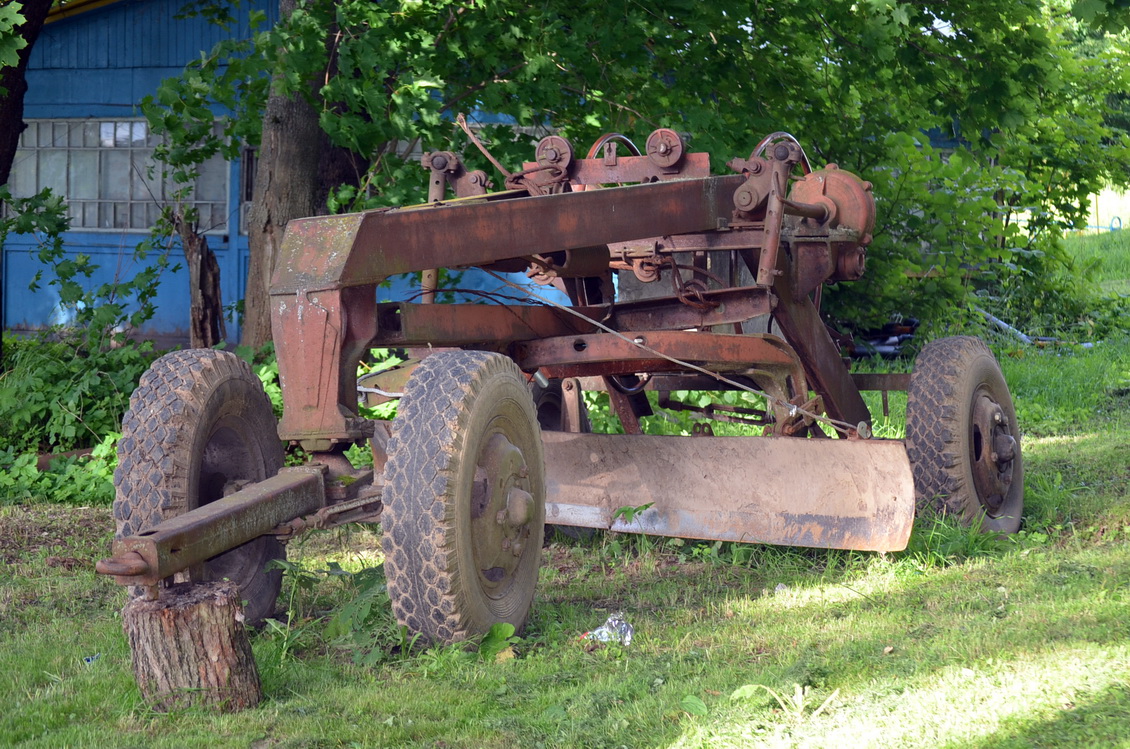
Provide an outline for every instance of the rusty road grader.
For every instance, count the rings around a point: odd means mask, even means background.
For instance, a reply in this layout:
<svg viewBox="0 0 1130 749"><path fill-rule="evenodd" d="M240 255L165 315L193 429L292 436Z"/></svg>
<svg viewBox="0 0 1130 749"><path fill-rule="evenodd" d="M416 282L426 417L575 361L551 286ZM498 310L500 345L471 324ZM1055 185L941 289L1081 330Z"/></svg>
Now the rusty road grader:
<svg viewBox="0 0 1130 749"><path fill-rule="evenodd" d="M534 160L506 177L504 190L489 193L487 177L450 152L426 153L422 162L431 180L427 205L291 221L271 288L272 319L284 405L281 424L251 370L230 352L183 350L159 358L142 379L123 424L114 510L118 532L112 553L97 569L153 600L170 580L229 579L240 584L249 620L259 620L273 611L282 574L266 563L285 554L285 541L304 529L350 522L380 522L388 587L396 619L429 642L452 642L483 632L497 621L522 626L531 608L546 524L690 538L864 550L900 550L906 545L917 507L944 511L1002 533L1018 528L1023 500L1022 464L1015 410L998 364L980 340L959 336L927 344L909 375L854 374L819 315L821 287L861 278L876 214L870 184L832 164L813 170L797 140L778 132L727 165L731 174L712 176L708 154L689 152L679 133L661 128L639 150L621 134L605 136L582 158L558 135L539 141ZM440 303L436 293L436 270L475 268L498 274L500 286L516 271L567 293L569 305L511 283L488 304ZM872 438L864 391L908 390L906 441ZM642 434L640 421L656 409L698 411L692 436ZM605 391L625 434L590 434L583 392ZM423 290L414 302L377 303L377 285L393 275L422 271ZM748 391L760 407L695 406L672 395L685 390ZM373 346L407 349L404 365L357 379L358 363ZM399 400L392 425L359 417L359 397L369 405ZM372 444L373 469L356 470L342 452L365 441ZM758 428L763 436L713 436L717 421L738 421ZM310 460L300 467L284 467L283 441L303 447Z"/></svg>

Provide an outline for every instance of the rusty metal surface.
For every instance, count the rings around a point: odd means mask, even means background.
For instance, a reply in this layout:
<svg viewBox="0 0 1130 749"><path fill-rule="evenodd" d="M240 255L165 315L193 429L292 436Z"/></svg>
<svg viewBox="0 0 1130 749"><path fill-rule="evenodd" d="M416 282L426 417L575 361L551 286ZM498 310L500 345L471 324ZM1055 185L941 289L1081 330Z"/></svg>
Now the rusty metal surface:
<svg viewBox="0 0 1130 749"><path fill-rule="evenodd" d="M583 319L551 307L527 306L455 304L427 305L396 302L379 304L377 313L382 344L390 346L472 346L484 349L503 350L507 344L518 341L597 332L597 327ZM755 289L726 289L705 292L700 296L711 306L704 310L678 303L676 297L665 297L607 306L579 307L577 311L614 329L639 331L660 330L681 330L743 321L770 312L775 300L764 291Z"/></svg>
<svg viewBox="0 0 1130 749"><path fill-rule="evenodd" d="M909 386L911 373L852 373L851 377L854 384L860 391L906 391Z"/></svg>
<svg viewBox="0 0 1130 749"><path fill-rule="evenodd" d="M793 293L794 281L788 274L791 270L782 256L779 266L781 272L773 286L778 302L772 316L800 358L814 390L821 395L830 417L853 424L871 423L871 415L841 356L839 348L832 339L812 300L807 296L795 297ZM752 272L757 268L758 257L748 251L738 252Z"/></svg>
<svg viewBox="0 0 1130 749"><path fill-rule="evenodd" d="M112 548L113 558L98 563L96 570L103 575L130 571L131 575L115 574L117 583L125 585L153 585L165 578L272 531L277 525L325 506L322 469L317 467L285 468L276 476L251 485L238 492L161 523L137 535L115 540Z"/></svg>
<svg viewBox="0 0 1130 749"><path fill-rule="evenodd" d="M813 440L796 438L680 437L544 433L547 485L546 522L675 537L892 552L906 547L914 515L913 479L902 441ZM629 522L613 517L619 507L640 505L655 503Z"/></svg>
<svg viewBox="0 0 1130 749"><path fill-rule="evenodd" d="M474 203L444 204L425 209L378 210L343 216L297 219L289 223L271 288L272 295L296 294L314 290L374 284L392 275L431 268L481 265L504 259L566 250L666 234L678 234L716 229L730 217L733 191L744 181L739 175L695 179L684 179L582 192Z"/></svg>
<svg viewBox="0 0 1130 749"><path fill-rule="evenodd" d="M764 240L764 231L762 227L745 227L701 233L648 238L623 242L613 242L608 244L609 250L613 257L634 257L647 256L659 253L674 253L752 249L760 247Z"/></svg>
<svg viewBox="0 0 1130 749"><path fill-rule="evenodd" d="M398 302L378 304L382 344L393 346L477 346L484 349L502 350L509 343L537 338L594 332L596 328L582 319L551 307L460 304L421 305ZM604 311L598 308L581 308L590 317L602 318Z"/></svg>
<svg viewBox="0 0 1130 749"><path fill-rule="evenodd" d="M377 333L375 286L272 296L272 324L284 404L284 414L279 426L280 437L285 440L301 441L308 452L327 451L339 443L354 441L364 437L362 421L356 415L356 367Z"/></svg>
<svg viewBox="0 0 1130 749"><path fill-rule="evenodd" d="M755 364L761 367L793 367L797 361L771 337L734 335L681 331L623 332L629 340L606 334L566 336L525 342L515 346L514 357L521 368L530 371L542 367L558 371L575 368L594 367L594 373L607 374L650 371L679 371L684 368L632 343L638 343L661 353L710 368L714 371L743 371ZM628 369L598 370L601 364L628 364ZM633 364L647 363L647 369L631 369ZM585 376L580 374L559 376Z"/></svg>
<svg viewBox="0 0 1130 749"><path fill-rule="evenodd" d="M613 185L621 183L636 183L648 181L652 179L671 179L671 172L656 164L653 159L647 156L618 156L614 163L609 164L605 159L581 159L575 161L569 175L569 181L575 185ZM709 155L704 153L690 153L685 155L676 174L685 178L700 178L710 176L710 162Z"/></svg>
<svg viewBox="0 0 1130 749"><path fill-rule="evenodd" d="M618 303L612 308L610 317L606 324L618 330L682 330L740 322L770 312L777 300L764 290L748 288L711 290L701 292L700 298L705 308L693 307L678 302L677 297L664 297L625 303Z"/></svg>
<svg viewBox="0 0 1130 749"><path fill-rule="evenodd" d="M869 185L833 166L812 172L796 140L781 137L730 165L741 174L710 178L708 156L689 153L675 131L659 130L648 139L647 155L619 157L611 143L598 158L577 159L569 142L554 135L539 142L536 163L507 177L507 184L522 189L430 205L291 221L272 283L273 320L285 406L279 435L316 452L364 437L356 411L352 378L355 364L369 345L472 347L511 353L528 372L545 365L555 377L673 371L663 357L649 356L560 312L505 306L482 312L437 305L401 305L398 312L375 314L375 284L394 274L439 268L533 264L532 274L569 288L577 304L608 302L611 290L602 247L608 247L608 261L673 283L674 297L645 304L582 308L582 312L615 328L653 337L656 331L729 325L772 311L804 363L804 370L833 417L854 423L871 419L807 295L829 279L858 277L875 212ZM752 351L698 334L662 350L665 354L734 372L755 365L770 369L783 365L773 351ZM728 252L737 248L756 276L757 288L732 288L736 282L710 275L703 255L696 255L691 265L674 263L671 252ZM430 200L439 200L461 167L453 152L436 152L424 159L431 179ZM793 393L788 380L762 372L759 385L798 405L810 402L802 384ZM595 189L591 185L637 179L645 184ZM565 341L575 333L594 337L589 342ZM789 177L795 166L804 165L803 177ZM779 242L797 250L777 252Z"/></svg>

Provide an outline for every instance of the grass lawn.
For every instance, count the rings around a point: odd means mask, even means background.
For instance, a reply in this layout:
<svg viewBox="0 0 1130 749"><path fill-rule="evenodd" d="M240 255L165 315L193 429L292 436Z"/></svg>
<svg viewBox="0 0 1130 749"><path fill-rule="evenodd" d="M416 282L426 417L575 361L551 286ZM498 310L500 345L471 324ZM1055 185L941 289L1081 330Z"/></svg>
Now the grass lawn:
<svg viewBox="0 0 1130 749"><path fill-rule="evenodd" d="M192 711L158 715L145 708L134 684L119 615L125 592L93 574L93 562L107 553L113 528L108 509L32 504L0 508L0 746L191 747L668 747L831 746L984 748L1130 745L1130 339L1083 348L1019 348L1004 340L997 351L1018 407L1026 466L1026 510L1023 531L1007 540L944 526L918 528L908 551L889 555L682 542L605 534L584 542L557 537L546 547L537 601L524 638L490 658L456 647L409 650L394 625L379 587L364 629L332 637L326 622L367 583L357 572L380 564L379 530L352 527L314 534L291 544L283 596L293 616L252 635L267 700L259 708L227 717ZM620 610L636 629L631 646L596 646L578 637ZM892 397L892 417L897 419L904 402Z"/></svg>
<svg viewBox="0 0 1130 749"><path fill-rule="evenodd" d="M1130 233L1122 230L1078 237L1071 240L1068 245L1078 270L1090 275L1104 291L1125 295L1130 294Z"/></svg>

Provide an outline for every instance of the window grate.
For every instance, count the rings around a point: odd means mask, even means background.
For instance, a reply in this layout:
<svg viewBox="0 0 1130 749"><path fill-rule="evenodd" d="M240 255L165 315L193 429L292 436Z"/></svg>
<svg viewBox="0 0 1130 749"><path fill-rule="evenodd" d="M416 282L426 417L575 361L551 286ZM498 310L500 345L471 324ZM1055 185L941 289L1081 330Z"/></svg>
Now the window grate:
<svg viewBox="0 0 1130 749"><path fill-rule="evenodd" d="M179 186L161 173L161 165L154 161L153 152L161 139L150 132L145 120L28 120L26 129L21 135L9 182L14 197L29 197L48 187L65 198L69 208L72 229L146 231L156 223L162 209ZM201 165L186 202L197 210L201 227L207 232L227 232L229 164L218 154Z"/></svg>

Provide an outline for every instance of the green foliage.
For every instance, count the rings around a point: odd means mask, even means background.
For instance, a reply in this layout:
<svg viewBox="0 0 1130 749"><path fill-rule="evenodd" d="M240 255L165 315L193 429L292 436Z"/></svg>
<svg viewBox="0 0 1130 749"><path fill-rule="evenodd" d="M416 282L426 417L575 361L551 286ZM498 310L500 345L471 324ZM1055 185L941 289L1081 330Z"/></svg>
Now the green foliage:
<svg viewBox="0 0 1130 749"><path fill-rule="evenodd" d="M1015 268L1016 252L1011 245L1022 236L1015 222L1007 226L997 201L1000 194L1020 190L1024 181L1017 172L996 166L984 166L968 151L959 150L947 155L931 147L922 135L897 133L885 137L889 160L885 168L873 173L878 213L874 242L868 251L868 268L865 282L836 284L828 290L827 304L842 324L858 328L881 327L893 310L943 326L947 323L962 323L969 311L959 306L976 287L997 283L1007 268Z"/></svg>
<svg viewBox="0 0 1130 749"><path fill-rule="evenodd" d="M739 701L747 701L763 692L772 698L786 718L794 722L800 722L807 719L814 719L827 710L839 695L840 690L836 689L817 707L811 710L811 686L793 683L793 694L788 695L761 684L747 684L737 688L731 695L731 700Z"/></svg>
<svg viewBox="0 0 1130 749"><path fill-rule="evenodd" d="M1019 421L1026 436L1042 436L1058 433L1070 433L1083 427L1091 416L1098 414L1116 414L1124 410L1114 397L1116 392L1130 383L1130 367L1123 338L1101 343L1089 349L1075 346L1055 346L1043 349L1012 347L997 356L1009 384ZM1069 385L1062 382L1063 371L1072 371L1072 380Z"/></svg>
<svg viewBox="0 0 1130 749"><path fill-rule="evenodd" d="M114 499L113 471L116 466L116 444L120 434L110 433L86 456L55 458L47 470L40 471L37 466L37 455L32 452L21 452L11 447L0 449L0 505L4 505L46 500L63 505L108 507Z"/></svg>
<svg viewBox="0 0 1130 749"><path fill-rule="evenodd" d="M120 418L141 375L155 357L151 343L132 344L110 349L89 348L82 338L53 340L48 335L24 340L4 333L2 373L0 377L0 443L22 452L59 452L98 445L108 434L120 430Z"/></svg>
<svg viewBox="0 0 1130 749"><path fill-rule="evenodd" d="M280 661L305 648L323 644L349 655L353 663L366 667L373 667L413 652L419 635L411 635L393 619L382 564L350 573L332 560L321 570L293 562L277 560L270 563L284 571L283 593L286 604L286 622L268 620L268 627L277 644Z"/></svg>
<svg viewBox="0 0 1130 749"><path fill-rule="evenodd" d="M506 659L513 656L512 647L523 639L515 634L516 630L513 624L505 622L497 622L491 626L487 633L483 636L479 644L478 653L480 660L488 662L494 662Z"/></svg>
<svg viewBox="0 0 1130 749"><path fill-rule="evenodd" d="M283 411L282 395L277 360L275 354L273 342L268 342L257 350L245 345L236 346L232 351L249 365L258 378L271 402L276 418L281 418Z"/></svg>
<svg viewBox="0 0 1130 749"><path fill-rule="evenodd" d="M615 510L612 515L612 520L622 519L626 524L630 524L635 521L636 517L645 512L654 505L654 501L637 506L622 506Z"/></svg>
<svg viewBox="0 0 1130 749"><path fill-rule="evenodd" d="M1071 6L1073 14L1082 21L1093 26L1097 29L1113 32L1121 31L1130 27L1130 5L1123 0L1075 0Z"/></svg>
<svg viewBox="0 0 1130 749"><path fill-rule="evenodd" d="M25 20L20 11L20 5L16 3L8 3L0 6L0 70L18 65L20 51L27 46L27 40L14 30ZM0 95L4 95L8 92L0 86Z"/></svg>
<svg viewBox="0 0 1130 749"><path fill-rule="evenodd" d="M695 695L685 695L680 702L681 709L691 715L702 717L707 716L709 711L702 699Z"/></svg>

